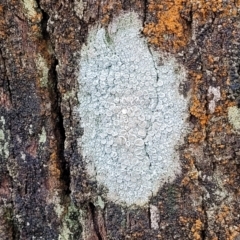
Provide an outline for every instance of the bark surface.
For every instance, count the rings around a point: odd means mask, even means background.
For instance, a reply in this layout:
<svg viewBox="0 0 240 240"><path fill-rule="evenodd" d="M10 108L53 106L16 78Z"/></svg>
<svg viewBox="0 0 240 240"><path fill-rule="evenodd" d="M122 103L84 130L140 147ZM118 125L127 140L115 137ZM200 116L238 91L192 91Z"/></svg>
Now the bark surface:
<svg viewBox="0 0 240 240"><path fill-rule="evenodd" d="M90 240L119 239L192 239L236 240L240 239L240 209L239 200L240 168L239 111L240 91L240 66L239 62L240 50L240 0L223 1L211 0L188 1L182 0L85 0L0 0L0 240L27 239L79 239ZM156 51L163 51L176 58L184 66L188 73L187 80L181 87L181 93L190 95L188 123L191 129L178 150L182 171L172 183L166 183L159 189L158 193L150 198L148 203L141 207L136 205L129 207L109 200L100 185L88 175L78 140L84 133L79 117L74 110L79 103L78 95L79 87L77 79L81 49L87 39L90 29L97 24L105 28L117 17L123 13L135 11L142 21L142 35Z"/></svg>

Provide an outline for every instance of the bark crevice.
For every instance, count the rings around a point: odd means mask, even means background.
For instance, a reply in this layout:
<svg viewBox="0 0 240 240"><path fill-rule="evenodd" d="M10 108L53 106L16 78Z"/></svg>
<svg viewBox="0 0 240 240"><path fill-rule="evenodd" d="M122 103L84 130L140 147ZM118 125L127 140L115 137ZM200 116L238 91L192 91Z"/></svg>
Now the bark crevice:
<svg viewBox="0 0 240 240"><path fill-rule="evenodd" d="M2 60L1 63L2 61L4 72L3 80L3 84L4 86L4 81L6 78L6 87L9 94L9 98L11 105L12 103L12 95L10 81L8 76L7 75L7 69L4 56L3 57L3 53L0 47L0 56Z"/></svg>
<svg viewBox="0 0 240 240"><path fill-rule="evenodd" d="M205 206L204 198L204 194L202 197L202 204L203 218L204 216L203 223L203 227L201 231L201 239L204 240L205 240L207 236L206 232L207 234L208 227L207 214Z"/></svg>
<svg viewBox="0 0 240 240"><path fill-rule="evenodd" d="M97 216L96 212L96 208L93 203L89 202L89 208L91 213L93 224L94 229L96 234L98 238L98 240L103 240L103 239L100 232L99 227Z"/></svg>
<svg viewBox="0 0 240 240"><path fill-rule="evenodd" d="M49 89L51 97L52 113L52 119L54 126L54 130L57 141L57 147L58 151L57 152L61 171L60 178L63 182L65 186L64 187L64 193L69 197L71 192L70 187L71 178L70 175L70 168L69 164L66 160L64 155L65 141L66 137L65 133L64 122L63 114L61 110L61 104L62 100L61 95L58 88L58 77L57 73L58 59L56 58L56 54L53 53L51 57L52 57L52 62L51 66L49 70L49 85L50 89ZM42 37L54 52L55 48L53 42L52 44L51 39L47 29L49 17L48 13L41 7L40 1L36 1L42 13L41 29L42 33Z"/></svg>
<svg viewBox="0 0 240 240"><path fill-rule="evenodd" d="M148 0L144 0L144 7L143 12L144 10L143 19L143 27L146 22L147 16L148 4Z"/></svg>

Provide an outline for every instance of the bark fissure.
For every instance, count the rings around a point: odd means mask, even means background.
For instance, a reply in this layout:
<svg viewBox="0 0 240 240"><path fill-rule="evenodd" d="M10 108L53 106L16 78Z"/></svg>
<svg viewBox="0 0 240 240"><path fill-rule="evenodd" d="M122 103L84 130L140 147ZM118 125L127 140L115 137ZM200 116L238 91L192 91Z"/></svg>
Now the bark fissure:
<svg viewBox="0 0 240 240"><path fill-rule="evenodd" d="M147 15L148 4L148 0L144 0L144 7L143 12L144 10L143 19L143 27L145 23L146 23Z"/></svg>
<svg viewBox="0 0 240 240"><path fill-rule="evenodd" d="M207 236L206 234L208 229L207 214L204 201L204 193L202 196L202 204L203 218L204 216L203 223L203 227L201 231L201 236L202 240L205 240Z"/></svg>
<svg viewBox="0 0 240 240"><path fill-rule="evenodd" d="M98 220L96 212L96 208L93 203L90 202L89 204L89 208L90 210L93 223L94 230L99 240L103 240L103 236L102 238L99 227Z"/></svg>
<svg viewBox="0 0 240 240"><path fill-rule="evenodd" d="M5 59L3 56L3 53L1 49L0 50L0 54L2 61L4 72L3 80L3 84L4 84L4 80L6 80L6 83L7 87L6 85L9 95L9 99L12 105L12 95L10 82L9 78L7 74L7 70L6 66Z"/></svg>
<svg viewBox="0 0 240 240"><path fill-rule="evenodd" d="M57 76L56 67L58 64L58 62L56 58L52 66L52 76L55 86L54 85L55 101L55 105L56 103L55 109L57 117L56 120L57 120L56 127L55 132L56 130L56 134L58 141L58 152L61 168L61 179L64 181L65 185L65 193L69 196L71 192L70 187L70 183L71 179L70 174L70 168L68 163L65 158L64 153L65 139L66 139L64 126L63 119L63 115L61 111L61 98L57 85ZM54 100L54 95L53 97L53 102Z"/></svg>
<svg viewBox="0 0 240 240"><path fill-rule="evenodd" d="M61 172L60 177L63 182L64 182L65 186L64 190L66 195L69 196L71 192L70 187L70 169L69 164L66 160L64 155L65 139L66 139L64 125L64 120L63 115L61 111L61 95L58 89L58 78L56 69L58 65L58 59L56 58L56 54L52 54L52 62L51 67L49 70L49 87L50 87L49 91L51 92L52 110L53 121L55 125L55 134L57 141L58 157L60 165ZM42 19L41 24L42 36L45 41L50 45L50 46L54 51L54 46L51 41L47 28L49 17L48 13L44 11L41 6L38 0L38 5L42 12Z"/></svg>
<svg viewBox="0 0 240 240"><path fill-rule="evenodd" d="M7 207L5 206L6 202L2 207L0 204L0 209L6 207L7 210L9 214L7 217L8 217L7 221L6 221L10 231L9 230L8 236L11 236L12 240L16 240L19 239L19 231L17 223L14 212L15 207L16 207L14 203L12 191L10 191L10 196L8 196L9 200L9 206ZM7 60L3 55L2 45L0 51L0 55L2 66L1 64L1 69L3 73L3 76L1 76L3 92L6 90L8 93L9 100L11 105L13 104L12 98L12 94L10 80L8 74L8 68L6 62ZM9 165L9 160L10 158L15 159L16 157L14 152L14 148L9 146L9 151L10 153L7 159L0 159L0 171L2 166L5 171L3 175L5 175L5 177L9 179L9 186L11 190L14 189L14 181L13 176L12 176L10 171L11 167ZM7 129L9 130L9 142L13 142L12 129L12 119L10 118ZM2 160L6 160L6 166L2 165ZM4 116L5 111L5 108L3 112L1 110L1 112L0 116ZM3 187L1 186L2 182L0 180L0 188ZM0 96L0 102L2 97L3 96ZM2 233L0 230L0 237ZM3 200L1 199L0 199L1 202ZM10 116L11 114L8 113ZM1 147L0 150L2 150ZM0 229L1 231L1 226Z"/></svg>
<svg viewBox="0 0 240 240"><path fill-rule="evenodd" d="M150 230L152 225L151 218L151 213L150 204L148 207L148 216L149 224L149 228Z"/></svg>

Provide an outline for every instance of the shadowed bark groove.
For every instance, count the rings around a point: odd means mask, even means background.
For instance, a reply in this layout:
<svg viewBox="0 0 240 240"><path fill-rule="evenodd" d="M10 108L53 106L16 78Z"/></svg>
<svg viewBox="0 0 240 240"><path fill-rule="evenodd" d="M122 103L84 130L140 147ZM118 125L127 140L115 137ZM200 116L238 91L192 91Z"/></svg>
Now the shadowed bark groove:
<svg viewBox="0 0 240 240"><path fill-rule="evenodd" d="M94 204L90 202L89 205L90 210L92 218L93 223L94 225L94 229L96 233L97 237L98 235L98 240L102 240L104 238L102 238L99 230L98 221L96 214L96 210Z"/></svg>
<svg viewBox="0 0 240 240"><path fill-rule="evenodd" d="M65 131L63 121L63 116L61 110L61 95L58 89L58 84L57 71L56 69L58 65L58 61L53 53L51 66L49 70L49 90L52 103L52 115L56 117L57 118L52 120L56 123L55 130L55 135L58 140L58 158L60 163L61 169L61 174L60 178L62 179L65 184L65 188L64 190L66 195L68 196L71 192L70 187L70 170L69 163L66 162L64 155L64 142L66 137L65 135ZM43 38L49 44L53 51L54 53L54 47L51 42L49 34L47 30L47 27L49 19L49 15L40 7L40 3L38 1L38 5L42 12L41 30Z"/></svg>

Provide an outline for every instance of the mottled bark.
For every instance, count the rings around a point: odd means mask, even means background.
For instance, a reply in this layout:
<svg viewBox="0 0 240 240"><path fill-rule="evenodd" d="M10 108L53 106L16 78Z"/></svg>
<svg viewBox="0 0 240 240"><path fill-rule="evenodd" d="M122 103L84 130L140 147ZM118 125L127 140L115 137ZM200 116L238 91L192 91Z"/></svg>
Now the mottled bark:
<svg viewBox="0 0 240 240"><path fill-rule="evenodd" d="M240 239L239 175L240 171L239 133L240 67L239 63L240 27L240 4L239 0L220 1L148 0L51 0L0 0L0 239L84 239L88 240L117 239L204 239L235 240ZM106 190L94 179L89 176L78 141L85 131L80 125L81 113L77 114L74 109L79 105L78 93L79 85L77 78L81 48L86 41L90 30L95 25L106 27L118 16L129 11L135 11L142 21L142 37L147 39L150 47L175 57L187 72L187 78L179 92L190 97L188 122L190 130L178 150L182 171L172 183L165 183L153 197L143 206L120 204L112 201L106 197Z"/></svg>

